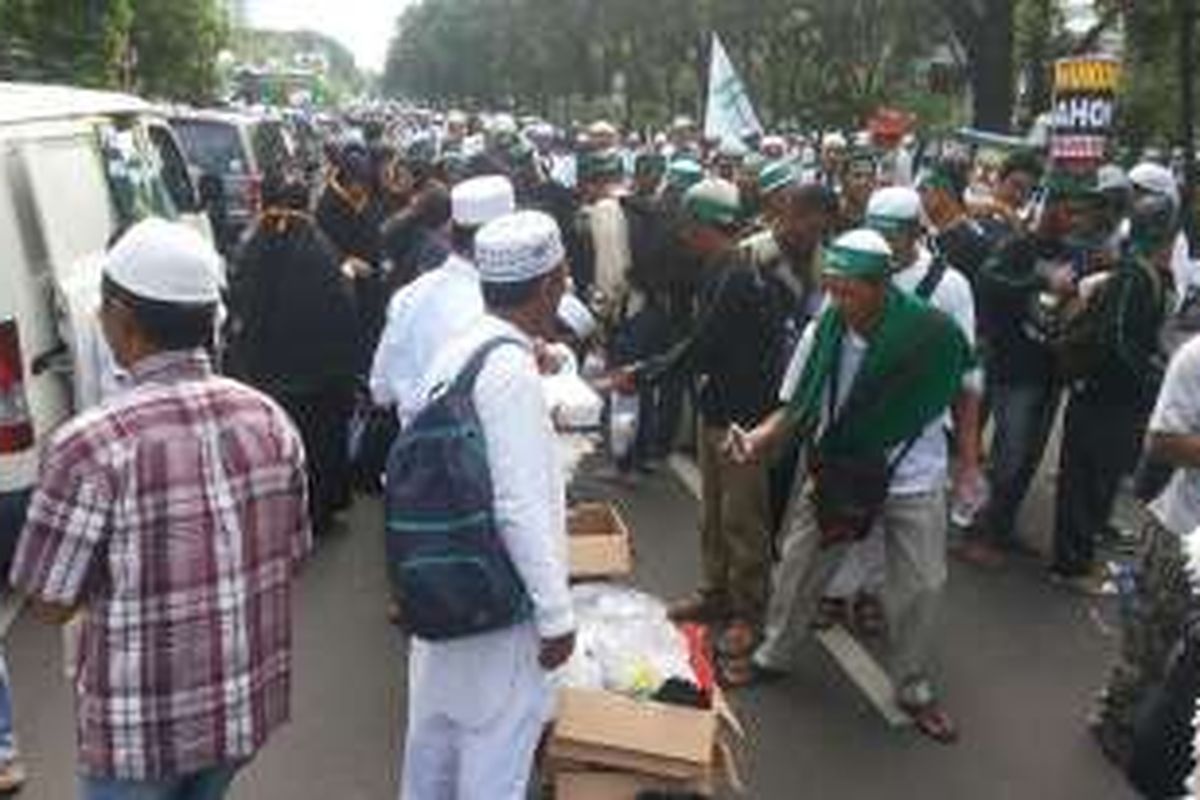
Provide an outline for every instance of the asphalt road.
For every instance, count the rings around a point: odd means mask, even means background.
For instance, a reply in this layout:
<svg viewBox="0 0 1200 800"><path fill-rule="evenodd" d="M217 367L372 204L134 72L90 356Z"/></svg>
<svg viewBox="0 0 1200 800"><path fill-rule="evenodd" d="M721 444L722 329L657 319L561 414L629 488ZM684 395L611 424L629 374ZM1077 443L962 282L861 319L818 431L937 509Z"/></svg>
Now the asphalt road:
<svg viewBox="0 0 1200 800"><path fill-rule="evenodd" d="M1117 800L1134 796L1100 756L1083 727L1089 698L1101 682L1115 641L1106 627L1113 609L1057 591L1046 582L1038 565L1026 562L996 575L953 564L939 657L939 681L963 731L963 741L949 748L926 742L910 731L890 729L818 645L812 644L791 681L736 694L732 700L748 731L743 768L751 799L827 798ZM352 510L346 531L325 539L303 576L298 597L294 719L238 780L232 795L236 800L382 800L395 797L405 680L403 646L385 620L377 503L363 500ZM17 621L7 639L21 746L33 778L21 796L27 800L66 800L74 795L71 701L62 677L59 635L26 616ZM614 497L624 510L638 541L637 584L666 598L690 590L698 574L694 500L674 478L663 472L627 489L586 481L580 494ZM1030 507L1026 526L1044 536L1047 487L1043 484Z"/></svg>

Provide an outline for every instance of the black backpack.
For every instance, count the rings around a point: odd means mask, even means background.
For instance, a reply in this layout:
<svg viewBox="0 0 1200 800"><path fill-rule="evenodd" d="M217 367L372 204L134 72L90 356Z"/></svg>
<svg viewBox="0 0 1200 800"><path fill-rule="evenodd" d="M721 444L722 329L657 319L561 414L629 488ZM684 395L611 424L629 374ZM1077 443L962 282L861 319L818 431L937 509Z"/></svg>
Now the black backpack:
<svg viewBox="0 0 1200 800"><path fill-rule="evenodd" d="M473 353L455 379L399 433L389 455L386 476L386 557L391 585L402 611L403 627L414 636L433 641L459 638L509 627L530 617L532 604L498 531L494 515L493 492L485 439L472 397L475 380L490 352L503 345L523 346L515 339L501 337L487 342Z"/></svg>

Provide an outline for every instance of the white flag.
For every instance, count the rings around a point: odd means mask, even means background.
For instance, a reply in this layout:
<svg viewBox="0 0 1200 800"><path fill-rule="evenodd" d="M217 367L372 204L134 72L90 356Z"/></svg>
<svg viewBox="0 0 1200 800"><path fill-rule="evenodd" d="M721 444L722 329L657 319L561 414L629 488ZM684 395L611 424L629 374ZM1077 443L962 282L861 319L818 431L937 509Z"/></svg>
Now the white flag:
<svg viewBox="0 0 1200 800"><path fill-rule="evenodd" d="M728 138L741 139L753 135L762 135L763 130L744 85L735 70L718 36L713 33L704 133L706 138L719 140Z"/></svg>

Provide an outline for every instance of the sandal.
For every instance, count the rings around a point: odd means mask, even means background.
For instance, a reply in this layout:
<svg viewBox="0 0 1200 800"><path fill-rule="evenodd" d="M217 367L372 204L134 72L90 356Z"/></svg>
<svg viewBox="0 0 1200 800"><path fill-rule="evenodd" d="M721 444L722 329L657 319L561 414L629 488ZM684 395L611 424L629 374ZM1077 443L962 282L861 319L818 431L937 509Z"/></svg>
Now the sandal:
<svg viewBox="0 0 1200 800"><path fill-rule="evenodd" d="M721 632L717 639L715 648L718 655L732 658L743 657L752 654L758 643L759 637L755 628L747 620L740 618L734 618Z"/></svg>
<svg viewBox="0 0 1200 800"><path fill-rule="evenodd" d="M818 603L817 610L811 625L814 630L825 630L840 625L846 625L850 618L850 610L847 601L841 598L822 597Z"/></svg>
<svg viewBox="0 0 1200 800"><path fill-rule="evenodd" d="M855 631L865 637L872 638L882 636L886 628L886 621L883 606L878 596L864 592L856 597L853 608L853 619Z"/></svg>
<svg viewBox="0 0 1200 800"><path fill-rule="evenodd" d="M725 614L725 605L712 595L704 592L698 592L688 597L671 604L668 611L668 617L673 622L694 622L709 623L719 621Z"/></svg>
<svg viewBox="0 0 1200 800"><path fill-rule="evenodd" d="M788 677L788 672L763 666L754 661L750 654L738 657L719 657L717 665L720 685L724 688L732 690L776 683Z"/></svg>
<svg viewBox="0 0 1200 800"><path fill-rule="evenodd" d="M959 738L959 732L953 720L943 708L935 701L931 701L918 704L914 703L898 702L899 706L911 719L916 729L925 736L939 743L949 745L957 742Z"/></svg>

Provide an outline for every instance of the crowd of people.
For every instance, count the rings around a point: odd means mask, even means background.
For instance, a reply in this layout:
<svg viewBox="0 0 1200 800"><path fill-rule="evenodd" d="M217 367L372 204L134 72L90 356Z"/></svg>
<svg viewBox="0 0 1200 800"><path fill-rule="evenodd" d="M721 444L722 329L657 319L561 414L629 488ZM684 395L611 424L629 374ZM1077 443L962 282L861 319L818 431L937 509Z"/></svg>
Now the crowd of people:
<svg viewBox="0 0 1200 800"><path fill-rule="evenodd" d="M897 701L923 735L950 744L959 731L935 687L931 658L949 554L988 570L1039 552L1033 532L1019 530L1018 515L1061 413L1062 428L1049 578L1074 592L1103 594L1112 582L1101 548L1131 539L1144 549L1122 651L1093 723L1106 753L1125 770L1181 781L1182 763L1147 767L1163 750L1138 746L1146 702L1157 700L1194 610L1182 543L1200 524L1200 344L1187 341L1199 279L1183 233L1180 187L1165 165L1066 169L1019 148L986 178L955 154L922 155L912 142L840 136L705 140L686 118L658 136L627 135L599 121L569 139L542 121L407 111L331 141L321 186L286 171L266 176L261 216L223 266L208 244L170 222L145 220L120 235L105 258L101 326L121 376L118 393L64 425L48 448L10 579L50 619L79 629L76 687L82 798L217 798L289 714L292 582L306 554L360 492L380 492L392 443L416 435L438 393L469 371L471 401L486 447L489 513L529 606L497 629L441 640L413 637L402 798L523 798L552 704L550 673L570 659L574 642L565 553L565 486L540 375L560 369L561 341L581 374L608 397L607 446L617 474L632 481L677 449L694 449L700 473L701 586L671 606L672 619L710 624L720 681L734 689L786 677L806 634L839 623L866 637L887 636ZM1113 504L1133 479L1149 511L1144 531L1114 530ZM397 622L422 610L391 606Z"/></svg>

